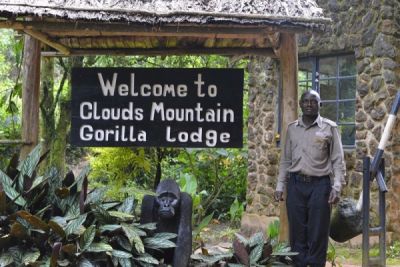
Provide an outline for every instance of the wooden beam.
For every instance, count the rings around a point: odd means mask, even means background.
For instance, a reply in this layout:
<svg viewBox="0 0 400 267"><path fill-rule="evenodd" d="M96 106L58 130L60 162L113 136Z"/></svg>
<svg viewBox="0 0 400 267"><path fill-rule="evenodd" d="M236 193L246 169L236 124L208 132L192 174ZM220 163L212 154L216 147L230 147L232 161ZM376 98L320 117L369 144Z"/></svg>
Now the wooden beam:
<svg viewBox="0 0 400 267"><path fill-rule="evenodd" d="M75 49L71 50L69 56L108 55L146 55L150 56L165 55L209 55L213 54L218 55L258 55L267 56L273 58L277 58L272 49L266 48L170 48L142 49L138 48L136 49ZM59 57L66 56L62 53L51 51L43 51L41 56L46 56Z"/></svg>
<svg viewBox="0 0 400 267"><path fill-rule="evenodd" d="M40 51L41 45L40 41L28 35L25 35L23 62L23 79L22 102L22 138L26 143L22 147L20 154L20 158L25 158L38 142L39 138L39 98L40 76Z"/></svg>
<svg viewBox="0 0 400 267"><path fill-rule="evenodd" d="M53 48L57 50L66 55L69 55L70 53L70 49L65 46L52 40L49 36L39 31L34 30L24 29L24 32L29 35L44 43Z"/></svg>
<svg viewBox="0 0 400 267"><path fill-rule="evenodd" d="M281 140L283 145L286 137L286 131L288 123L297 119L298 115L298 81L297 77L298 67L298 50L297 46L296 35L294 34L281 33L281 40L279 50L281 63L282 91L282 136ZM281 201L280 208L280 235L279 239L282 241L288 241L289 239L288 223L286 205Z"/></svg>
<svg viewBox="0 0 400 267"><path fill-rule="evenodd" d="M265 36L266 33L282 32L288 31L275 26L261 25L252 26L244 25L201 25L185 24L155 25L137 24L121 23L103 23L75 21L74 22L68 21L0 21L0 28L9 28L17 30L23 30L28 29L51 33L55 35L65 36L81 34L83 35L88 34L88 35L100 33L104 35L111 35L114 33L120 35L164 36L208 36L217 34L222 38L221 36L227 36L224 38L233 38L229 36L243 36L243 38L258 36ZM290 33L295 33L293 29Z"/></svg>
<svg viewBox="0 0 400 267"><path fill-rule="evenodd" d="M73 30L64 31L60 30L52 30L46 31L50 36L67 37L95 37L99 36L104 37L131 36L156 37L194 37L201 38L240 39L256 39L261 37L263 33L261 30L255 31L239 31L239 33L231 32L233 33L215 31L217 32L206 31L202 31L198 32L194 31L172 31L174 32L166 31L129 31L131 32L123 31L116 31L94 30L75 31Z"/></svg>

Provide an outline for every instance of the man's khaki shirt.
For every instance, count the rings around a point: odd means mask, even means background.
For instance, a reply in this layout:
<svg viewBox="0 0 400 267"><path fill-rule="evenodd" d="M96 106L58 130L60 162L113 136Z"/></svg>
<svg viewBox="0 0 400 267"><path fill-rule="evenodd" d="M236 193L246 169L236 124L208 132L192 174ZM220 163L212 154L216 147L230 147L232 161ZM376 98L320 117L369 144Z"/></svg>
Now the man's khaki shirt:
<svg viewBox="0 0 400 267"><path fill-rule="evenodd" d="M289 124L287 130L285 144L281 153L281 157L278 180L276 188L277 191L283 191L286 185L290 173L299 172L305 175L314 176L322 176L329 175L332 183L332 188L339 192L341 191L342 184L344 184L345 167L343 151L341 140L336 123L328 119L318 116L316 120L309 127L305 126L301 118Z"/></svg>

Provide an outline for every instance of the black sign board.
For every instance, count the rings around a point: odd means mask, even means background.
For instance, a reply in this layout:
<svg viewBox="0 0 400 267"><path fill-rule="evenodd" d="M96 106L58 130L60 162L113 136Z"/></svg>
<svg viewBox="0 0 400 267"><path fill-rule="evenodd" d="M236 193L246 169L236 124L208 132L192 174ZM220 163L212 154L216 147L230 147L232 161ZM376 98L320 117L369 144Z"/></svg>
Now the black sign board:
<svg viewBox="0 0 400 267"><path fill-rule="evenodd" d="M74 68L72 72L72 113L71 144L78 146L125 146L198 147L242 147L243 110L242 106L243 96L243 69L210 69L156 68Z"/></svg>

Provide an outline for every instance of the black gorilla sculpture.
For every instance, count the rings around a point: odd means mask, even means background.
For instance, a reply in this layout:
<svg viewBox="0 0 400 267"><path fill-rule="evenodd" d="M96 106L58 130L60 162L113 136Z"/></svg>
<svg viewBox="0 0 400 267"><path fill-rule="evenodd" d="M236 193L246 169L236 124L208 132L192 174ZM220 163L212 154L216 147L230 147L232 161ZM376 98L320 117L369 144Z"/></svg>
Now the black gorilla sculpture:
<svg viewBox="0 0 400 267"><path fill-rule="evenodd" d="M179 187L175 181L171 179L167 179L160 182L156 190L156 197L148 195L145 195L142 202L141 211L141 223L157 222L157 232L171 232L177 234L176 247L172 249L168 249L164 250L163 256L165 263L170 264L174 267L184 267L188 266L192 248L192 229L191 225L192 209L192 200L189 194L180 191Z"/></svg>

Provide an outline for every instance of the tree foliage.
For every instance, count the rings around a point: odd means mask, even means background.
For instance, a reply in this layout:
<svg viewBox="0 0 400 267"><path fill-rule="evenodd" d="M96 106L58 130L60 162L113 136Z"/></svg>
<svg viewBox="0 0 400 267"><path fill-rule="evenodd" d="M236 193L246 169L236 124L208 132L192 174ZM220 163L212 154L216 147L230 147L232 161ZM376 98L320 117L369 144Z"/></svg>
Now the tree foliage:
<svg viewBox="0 0 400 267"><path fill-rule="evenodd" d="M23 46L23 40L20 36L15 34L10 30L1 30L2 38L0 38L0 139L12 139L10 140L20 139L21 120L19 115L21 103L21 95L22 91L21 80L21 70ZM14 146L4 146L0 145L0 153L6 157L0 158L0 167L4 167L6 163L4 159L18 151L18 147Z"/></svg>

